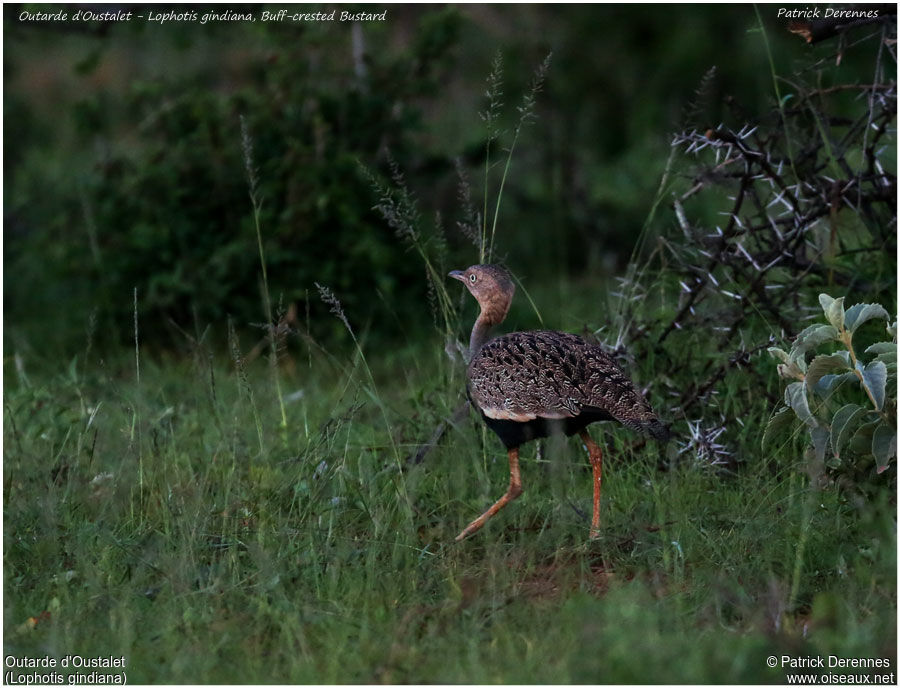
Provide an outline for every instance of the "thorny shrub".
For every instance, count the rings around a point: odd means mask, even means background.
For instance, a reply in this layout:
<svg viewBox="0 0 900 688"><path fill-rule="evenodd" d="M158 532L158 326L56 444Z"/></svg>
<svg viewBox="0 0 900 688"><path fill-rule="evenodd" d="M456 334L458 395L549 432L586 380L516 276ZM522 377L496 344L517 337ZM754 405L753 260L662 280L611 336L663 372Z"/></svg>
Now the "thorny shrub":
<svg viewBox="0 0 900 688"><path fill-rule="evenodd" d="M752 364L755 356L775 341L792 336L814 315L809 303L822 291L837 288L890 307L896 275L892 257L896 251L896 77L891 65L896 26L887 24L855 44L854 52L838 47L842 59L874 59L872 83L841 83L834 53L801 68L789 77L772 76L782 87L781 97L767 114L748 113L731 97L726 97L727 120L711 127L698 113L716 75L713 68L703 80L685 130L673 137L672 202L677 231L662 233L645 262L635 264L620 286L617 346L639 360L653 356L658 394L668 395L668 418L687 420L690 438L682 448L710 446L711 464L727 463L748 408L736 406L720 396L730 380L762 403L776 401L768 372ZM686 155L697 161L686 173L680 164ZM867 40L868 52L859 52Z"/></svg>

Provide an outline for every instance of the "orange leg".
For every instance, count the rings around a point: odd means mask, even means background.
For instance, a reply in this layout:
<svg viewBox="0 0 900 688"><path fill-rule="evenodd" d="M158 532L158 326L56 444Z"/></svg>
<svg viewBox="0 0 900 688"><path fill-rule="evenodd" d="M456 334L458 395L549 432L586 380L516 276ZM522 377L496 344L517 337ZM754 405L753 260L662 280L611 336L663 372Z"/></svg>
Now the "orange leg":
<svg viewBox="0 0 900 688"><path fill-rule="evenodd" d="M602 478L602 456L600 448L592 439L586 429L580 430L580 436L588 452L593 471L593 513L590 534L591 539L599 537L599 506Z"/></svg>
<svg viewBox="0 0 900 688"><path fill-rule="evenodd" d="M518 448L513 448L508 450L509 463L510 467L510 480L507 492L479 517L471 522L455 539L458 542L479 530L486 522L490 518L494 515L509 502L515 499L522 493L522 489L518 461Z"/></svg>

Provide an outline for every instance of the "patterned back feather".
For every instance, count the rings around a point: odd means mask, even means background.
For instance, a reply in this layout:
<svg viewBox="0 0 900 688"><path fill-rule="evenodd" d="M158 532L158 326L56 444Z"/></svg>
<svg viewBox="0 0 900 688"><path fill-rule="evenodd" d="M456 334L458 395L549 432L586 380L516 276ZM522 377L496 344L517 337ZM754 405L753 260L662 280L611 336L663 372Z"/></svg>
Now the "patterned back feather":
<svg viewBox="0 0 900 688"><path fill-rule="evenodd" d="M513 333L488 341L471 361L468 369L469 393L471 399L487 417L524 422L538 418L553 419L573 418L590 411L604 411L624 425L662 440L667 437L668 431L611 356L599 347L573 334L553 331L530 331Z"/></svg>

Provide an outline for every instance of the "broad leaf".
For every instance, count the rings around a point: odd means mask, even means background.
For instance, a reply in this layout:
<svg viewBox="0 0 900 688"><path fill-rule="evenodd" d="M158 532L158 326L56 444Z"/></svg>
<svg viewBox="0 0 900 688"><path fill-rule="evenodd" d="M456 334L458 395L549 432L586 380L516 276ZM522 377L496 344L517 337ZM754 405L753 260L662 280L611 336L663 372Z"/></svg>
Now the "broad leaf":
<svg viewBox="0 0 900 688"><path fill-rule="evenodd" d="M796 335L795 340L804 337L814 330L824 325L822 323L816 322L804 328L801 332Z"/></svg>
<svg viewBox="0 0 900 688"><path fill-rule="evenodd" d="M824 342L837 340L839 336L838 330L833 325L817 324L807 328L796 337L793 343L793 349L791 353L793 358L796 351L807 351L816 347Z"/></svg>
<svg viewBox="0 0 900 688"><path fill-rule="evenodd" d="M885 309L879 304L857 304L847 309L844 318L844 325L852 334L860 325L866 321L876 317L880 318L889 319L889 315Z"/></svg>
<svg viewBox="0 0 900 688"><path fill-rule="evenodd" d="M818 298L820 304L823 310L823 312L827 314L828 310L832 303L833 303L834 299L827 294L821 293Z"/></svg>
<svg viewBox="0 0 900 688"><path fill-rule="evenodd" d="M876 354L875 361L882 361L887 367L889 372L896 370L897 364L897 356L898 352L896 344L891 342L880 342L870 346L866 349L866 353L872 353Z"/></svg>
<svg viewBox="0 0 900 688"><path fill-rule="evenodd" d="M862 371L863 381L871 394L877 410L881 410L884 404L887 376L887 368L884 362L880 361L873 361L866 366Z"/></svg>
<svg viewBox="0 0 900 688"><path fill-rule="evenodd" d="M806 394L806 388L804 382L795 382L788 385L785 390L785 404L791 407L799 418L810 427L816 427L818 423L810 411Z"/></svg>
<svg viewBox="0 0 900 688"><path fill-rule="evenodd" d="M837 354L831 355L820 355L813 359L809 364L805 379L807 386L811 391L819 380L826 374L834 374L850 369L843 356Z"/></svg>
<svg viewBox="0 0 900 688"><path fill-rule="evenodd" d="M843 307L844 297L840 297L835 299L826 294L819 294L819 301L825 314L826 318L835 329L841 330L844 324L844 309Z"/></svg>
<svg viewBox="0 0 900 688"><path fill-rule="evenodd" d="M839 388L843 384L858 384L858 379L854 372L848 372L839 375L829 374L824 375L816 384L814 389L817 394L822 397L826 397Z"/></svg>
<svg viewBox="0 0 900 688"><path fill-rule="evenodd" d="M865 351L865 353L876 354L878 355L886 353L897 353L897 344L892 342L877 342L868 347Z"/></svg>
<svg viewBox="0 0 900 688"><path fill-rule="evenodd" d="M896 457L896 430L887 423L882 420L875 428L872 437L872 441L871 450L876 460L877 467L877 472L880 473L886 469L891 458Z"/></svg>
<svg viewBox="0 0 900 688"><path fill-rule="evenodd" d="M875 428L881 421L877 420L860 425L849 442L848 447L854 454L862 455L866 455L871 452L872 444L872 439Z"/></svg>
<svg viewBox="0 0 900 688"><path fill-rule="evenodd" d="M765 449L775 438L784 434L788 428L792 427L794 418L795 417L790 408L785 406L777 410L768 421L764 431L760 448Z"/></svg>
<svg viewBox="0 0 900 688"><path fill-rule="evenodd" d="M836 458L840 458L840 452L843 445L850 437L853 431L858 425L867 412L866 409L856 404L851 403L844 406L835 413L831 425L831 444L833 453Z"/></svg>
<svg viewBox="0 0 900 688"><path fill-rule="evenodd" d="M801 379L804 377L803 372L798 369L796 365L792 364L778 364L776 368L778 376L784 379Z"/></svg>
<svg viewBox="0 0 900 688"><path fill-rule="evenodd" d="M777 347L769 347L768 352L774 357L782 361L777 366L777 371L779 376L785 379L795 379L802 378L804 373L790 358L787 352Z"/></svg>
<svg viewBox="0 0 900 688"><path fill-rule="evenodd" d="M873 361L880 361L884 363L888 371L897 371L897 352L890 352L888 353L882 354L876 357Z"/></svg>
<svg viewBox="0 0 900 688"><path fill-rule="evenodd" d="M777 347L769 347L767 350L769 353L780 360L784 363L789 363L790 361L788 353L781 349Z"/></svg>
<svg viewBox="0 0 900 688"><path fill-rule="evenodd" d="M805 375L807 367L805 356L805 349L792 349L790 356L790 367L799 371L801 375Z"/></svg>

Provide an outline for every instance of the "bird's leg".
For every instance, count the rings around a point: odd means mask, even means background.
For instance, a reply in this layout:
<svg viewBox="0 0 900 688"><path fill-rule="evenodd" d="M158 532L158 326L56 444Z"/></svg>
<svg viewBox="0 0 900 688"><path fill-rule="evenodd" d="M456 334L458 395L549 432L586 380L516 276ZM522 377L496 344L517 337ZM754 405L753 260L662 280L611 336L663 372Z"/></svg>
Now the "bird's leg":
<svg viewBox="0 0 900 688"><path fill-rule="evenodd" d="M507 492L479 517L471 522L455 539L457 542L462 540L480 529L486 522L490 518L494 515L509 502L515 499L522 493L522 489L518 461L518 447L508 450L509 463L510 469L510 480Z"/></svg>
<svg viewBox="0 0 900 688"><path fill-rule="evenodd" d="M593 471L593 513L590 534L591 539L599 537L599 505L602 477L602 456L600 448L592 439L586 429L580 430L580 436L588 452Z"/></svg>

